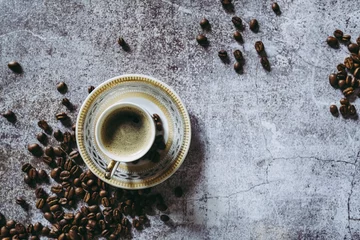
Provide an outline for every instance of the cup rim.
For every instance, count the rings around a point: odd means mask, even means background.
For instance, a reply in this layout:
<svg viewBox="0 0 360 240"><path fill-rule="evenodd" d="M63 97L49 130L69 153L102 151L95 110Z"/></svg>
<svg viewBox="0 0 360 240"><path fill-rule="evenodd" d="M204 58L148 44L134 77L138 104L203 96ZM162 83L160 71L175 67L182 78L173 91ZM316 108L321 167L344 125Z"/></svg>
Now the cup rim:
<svg viewBox="0 0 360 240"><path fill-rule="evenodd" d="M126 163L135 161L139 159L145 155L150 149L154 142L156 133L155 124L151 115L146 109L137 104L129 102L119 102L121 103L116 103L110 106L103 111L100 115L96 123L95 128L95 140L102 153L111 159L120 162ZM127 107L125 106L130 106L135 108L144 113L148 121L152 122L150 129L151 133L149 142L147 144L140 152L135 155L131 157L126 157L122 156L120 157L115 154L113 154L106 150L103 146L101 139L100 140L101 126L107 116L108 116L114 111L122 107Z"/></svg>

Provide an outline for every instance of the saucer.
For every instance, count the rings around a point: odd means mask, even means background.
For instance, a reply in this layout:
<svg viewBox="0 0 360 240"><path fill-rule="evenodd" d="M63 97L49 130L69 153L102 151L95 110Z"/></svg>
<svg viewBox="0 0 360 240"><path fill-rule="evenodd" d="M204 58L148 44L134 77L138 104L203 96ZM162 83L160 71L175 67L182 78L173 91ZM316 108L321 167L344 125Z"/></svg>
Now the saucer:
<svg viewBox="0 0 360 240"><path fill-rule="evenodd" d="M113 186L126 189L141 189L151 187L163 182L176 172L181 165L185 158L189 148L191 139L191 128L189 116L185 107L178 95L166 84L149 76L139 75L123 75L106 81L93 90L86 99L83 104L78 115L76 126L76 136L79 151L84 161L91 171L98 177L105 182ZM157 133L163 135L166 145L165 149L160 151L160 160L156 163L146 159L138 161L136 164L132 163L120 163L111 179L106 179L105 174L106 168L111 160L101 151L95 140L95 125L100 115L105 109L114 104L121 102L130 102L142 106L151 114L158 114L163 124L163 132Z"/></svg>

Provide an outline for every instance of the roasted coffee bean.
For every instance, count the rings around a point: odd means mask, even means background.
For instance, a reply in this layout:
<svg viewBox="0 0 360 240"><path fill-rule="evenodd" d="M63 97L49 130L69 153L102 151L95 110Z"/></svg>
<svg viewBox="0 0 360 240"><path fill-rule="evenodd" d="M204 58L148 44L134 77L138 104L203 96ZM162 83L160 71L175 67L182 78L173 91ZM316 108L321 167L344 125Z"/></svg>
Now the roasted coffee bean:
<svg viewBox="0 0 360 240"><path fill-rule="evenodd" d="M75 189L73 187L69 187L65 192L64 196L69 200L73 199L73 198L75 194Z"/></svg>
<svg viewBox="0 0 360 240"><path fill-rule="evenodd" d="M68 182L65 181L61 183L62 187L65 189L66 189L72 185L70 184L72 183Z"/></svg>
<svg viewBox="0 0 360 240"><path fill-rule="evenodd" d="M237 62L234 64L234 70L238 73L243 73L243 67L241 63Z"/></svg>
<svg viewBox="0 0 360 240"><path fill-rule="evenodd" d="M38 133L36 137L39 142L45 145L47 142L47 138L46 134L42 133Z"/></svg>
<svg viewBox="0 0 360 240"><path fill-rule="evenodd" d="M65 170L70 171L73 165L73 163L71 159L67 159L65 162L64 167Z"/></svg>
<svg viewBox="0 0 360 240"><path fill-rule="evenodd" d="M337 65L337 70L340 72L346 73L346 66L343 64L341 63Z"/></svg>
<svg viewBox="0 0 360 240"><path fill-rule="evenodd" d="M38 171L38 176L39 180L44 181L48 179L48 175L45 170L41 169Z"/></svg>
<svg viewBox="0 0 360 240"><path fill-rule="evenodd" d="M234 57L236 60L236 61L240 62L244 62L242 61L244 60L242 52L240 50L235 50L233 53Z"/></svg>
<svg viewBox="0 0 360 240"><path fill-rule="evenodd" d="M161 122L156 122L156 127L157 131L162 131L163 130L163 126Z"/></svg>
<svg viewBox="0 0 360 240"><path fill-rule="evenodd" d="M338 109L336 105L331 105L330 107L330 111L333 116L338 116L339 114L339 113Z"/></svg>
<svg viewBox="0 0 360 240"><path fill-rule="evenodd" d="M81 186L81 182L79 178L75 178L73 181L74 186L79 187Z"/></svg>
<svg viewBox="0 0 360 240"><path fill-rule="evenodd" d="M35 191L35 196L38 198L46 198L47 196L47 195L43 188L37 188Z"/></svg>
<svg viewBox="0 0 360 240"><path fill-rule="evenodd" d="M58 185L60 184L53 186L51 188L51 192L56 193L54 194L59 194L63 192L63 188L62 185Z"/></svg>
<svg viewBox="0 0 360 240"><path fill-rule="evenodd" d="M57 131L54 131L53 135L56 140L60 142L64 141L63 140L63 133L59 130L55 130Z"/></svg>
<svg viewBox="0 0 360 240"><path fill-rule="evenodd" d="M11 228L13 229L10 229L9 233L12 237L13 236L13 240L15 236L14 235L16 235L16 238L14 239L19 239L17 233L18 235L18 233L15 228Z"/></svg>
<svg viewBox="0 0 360 240"><path fill-rule="evenodd" d="M59 82L57 85L57 89L60 93L64 94L66 93L68 88L67 89L67 85L63 82Z"/></svg>
<svg viewBox="0 0 360 240"><path fill-rule="evenodd" d="M88 209L91 213L95 213L99 211L99 209L98 205L92 205L88 207Z"/></svg>
<svg viewBox="0 0 360 240"><path fill-rule="evenodd" d="M26 229L24 225L20 223L16 223L15 227L16 231L20 234L22 233L26 233Z"/></svg>
<svg viewBox="0 0 360 240"><path fill-rule="evenodd" d="M4 226L0 228L2 229L0 230L1 234L0 236L5 238L5 237L9 236L9 229ZM8 239L10 239L9 237Z"/></svg>
<svg viewBox="0 0 360 240"><path fill-rule="evenodd" d="M340 100L340 104L343 105L349 105L350 104L348 99L347 98L343 98Z"/></svg>
<svg viewBox="0 0 360 240"><path fill-rule="evenodd" d="M241 18L240 18L236 16L232 17L232 22L236 28L242 30L243 28L242 22Z"/></svg>
<svg viewBox="0 0 360 240"><path fill-rule="evenodd" d="M77 231L71 229L70 231L69 229L68 236L69 234L69 239L72 240L80 240L81 238L77 232Z"/></svg>
<svg viewBox="0 0 360 240"><path fill-rule="evenodd" d="M70 179L70 172L65 170L61 172L59 177L61 181L66 181Z"/></svg>
<svg viewBox="0 0 360 240"><path fill-rule="evenodd" d="M200 26L204 29L205 29L209 28L210 24L208 20L205 18L203 18L200 22Z"/></svg>
<svg viewBox="0 0 360 240"><path fill-rule="evenodd" d="M90 212L88 208L89 207L83 206L80 208L80 212L81 211L83 215L87 216Z"/></svg>
<svg viewBox="0 0 360 240"><path fill-rule="evenodd" d="M26 229L26 232L29 234L34 234L35 233L33 224L29 224Z"/></svg>
<svg viewBox="0 0 360 240"><path fill-rule="evenodd" d="M98 221L102 219L103 219L103 214L102 216L101 212L97 212L99 213L96 213L96 220L98 220Z"/></svg>
<svg viewBox="0 0 360 240"><path fill-rule="evenodd" d="M79 158L80 155L78 151L74 150L75 151L70 152L69 157L70 155L70 158L75 160Z"/></svg>
<svg viewBox="0 0 360 240"><path fill-rule="evenodd" d="M169 208L163 203L158 203L156 206L157 209L161 211L165 211Z"/></svg>
<svg viewBox="0 0 360 240"><path fill-rule="evenodd" d="M41 231L43 227L41 223L39 222L38 222L34 224L33 227L34 231L37 233L41 232Z"/></svg>
<svg viewBox="0 0 360 240"><path fill-rule="evenodd" d="M93 192L91 195L91 201L93 202L97 202L99 197L98 192Z"/></svg>
<svg viewBox="0 0 360 240"><path fill-rule="evenodd" d="M266 71L271 71L270 63L269 62L267 57L261 57L260 62L263 67Z"/></svg>
<svg viewBox="0 0 360 240"><path fill-rule="evenodd" d="M70 143L72 141L71 134L70 132L65 132L63 135L63 142L66 143Z"/></svg>
<svg viewBox="0 0 360 240"><path fill-rule="evenodd" d="M132 224L135 229L140 229L141 227L141 225L138 219L133 219L133 220Z"/></svg>
<svg viewBox="0 0 360 240"><path fill-rule="evenodd" d="M33 183L32 179L27 175L24 176L24 181L25 183L30 185L31 184Z"/></svg>
<svg viewBox="0 0 360 240"><path fill-rule="evenodd" d="M341 30L337 29L338 30L335 30L333 34L335 37L336 38L341 41L343 36L343 32Z"/></svg>
<svg viewBox="0 0 360 240"><path fill-rule="evenodd" d="M345 83L346 85L350 85L352 80L353 80L352 76L350 75L348 75L345 80Z"/></svg>
<svg viewBox="0 0 360 240"><path fill-rule="evenodd" d="M59 158L56 158L56 165L60 168L64 168L65 163L65 161L66 163L65 158L61 157L57 157Z"/></svg>
<svg viewBox="0 0 360 240"><path fill-rule="evenodd" d="M336 75L337 79L340 80L345 80L347 76L347 73L341 72L337 72Z"/></svg>
<svg viewBox="0 0 360 240"><path fill-rule="evenodd" d="M175 196L179 198L180 197L182 197L183 193L183 191L181 187L179 186L175 188L174 191Z"/></svg>
<svg viewBox="0 0 360 240"><path fill-rule="evenodd" d="M231 5L231 0L221 0L221 3L224 5Z"/></svg>
<svg viewBox="0 0 360 240"><path fill-rule="evenodd" d="M94 185L95 184L97 183L92 179L89 179L86 183L86 185L90 187Z"/></svg>
<svg viewBox="0 0 360 240"><path fill-rule="evenodd" d="M330 47L335 48L339 48L339 43L338 41L335 37L329 36L326 41L327 41L327 43Z"/></svg>
<svg viewBox="0 0 360 240"><path fill-rule="evenodd" d="M54 213L60 210L61 210L61 206L59 204L55 204L55 205L50 206L50 211Z"/></svg>
<svg viewBox="0 0 360 240"><path fill-rule="evenodd" d="M203 46L207 46L208 45L208 41L207 37L202 34L199 34L196 38L197 41L199 45Z"/></svg>
<svg viewBox="0 0 360 240"><path fill-rule="evenodd" d="M55 155L55 156L60 157L64 155L64 153L60 147L53 147Z"/></svg>
<svg viewBox="0 0 360 240"><path fill-rule="evenodd" d="M82 188L87 191L90 191L90 187L88 185L87 186L85 182L82 182L81 185Z"/></svg>
<svg viewBox="0 0 360 240"><path fill-rule="evenodd" d="M103 197L101 201L103 206L105 207L109 207L110 206L109 199L107 197Z"/></svg>
<svg viewBox="0 0 360 240"><path fill-rule="evenodd" d="M56 196L51 196L47 198L46 202L47 202L49 206L51 206L55 205L59 203L59 198Z"/></svg>
<svg viewBox="0 0 360 240"><path fill-rule="evenodd" d="M86 192L83 199L84 202L89 203L91 198L91 194L88 192Z"/></svg>
<svg viewBox="0 0 360 240"><path fill-rule="evenodd" d="M47 227L43 227L41 231L41 234L44 236L48 236L50 232L50 229Z"/></svg>
<svg viewBox="0 0 360 240"><path fill-rule="evenodd" d="M125 40L121 37L118 38L118 43L121 47L125 47L126 45L126 44Z"/></svg>
<svg viewBox="0 0 360 240"><path fill-rule="evenodd" d="M161 121L160 116L157 114L153 114L152 117L155 122Z"/></svg>
<svg viewBox="0 0 360 240"><path fill-rule="evenodd" d="M352 87L349 87L344 90L343 91L344 96L347 97L354 93L354 91Z"/></svg>
<svg viewBox="0 0 360 240"><path fill-rule="evenodd" d="M255 44L255 48L258 54L259 54L263 53L265 49L264 46L263 42L261 41L257 41Z"/></svg>
<svg viewBox="0 0 360 240"><path fill-rule="evenodd" d="M35 168L31 168L28 173L29 178L32 180L36 181L38 177L38 174Z"/></svg>
<svg viewBox="0 0 360 240"><path fill-rule="evenodd" d="M23 207L27 206L27 204L25 200L26 199L24 199L21 197L17 197L16 200L16 204L17 204Z"/></svg>
<svg viewBox="0 0 360 240"><path fill-rule="evenodd" d="M352 53L350 57L351 57L355 65L355 63L358 63L359 65L360 61L360 56L357 54Z"/></svg>
<svg viewBox="0 0 360 240"><path fill-rule="evenodd" d="M257 33L259 30L259 25L257 20L256 19L252 19L249 24L249 28L254 32Z"/></svg>
<svg viewBox="0 0 360 240"><path fill-rule="evenodd" d="M279 7L278 3L274 2L273 4L272 2L272 9L276 15L280 15L281 13L280 7Z"/></svg>
<svg viewBox="0 0 360 240"><path fill-rule="evenodd" d="M88 92L89 94L96 88L93 86L89 86L88 88Z"/></svg>
<svg viewBox="0 0 360 240"><path fill-rule="evenodd" d="M51 215L53 214L49 212L45 212L44 214L44 218L50 222L52 222L54 219L53 215Z"/></svg>
<svg viewBox="0 0 360 240"><path fill-rule="evenodd" d="M58 167L59 168L54 168L51 172L50 174L51 178L55 179L54 180L58 179L62 171L62 169Z"/></svg>
<svg viewBox="0 0 360 240"><path fill-rule="evenodd" d="M356 109L354 105L350 105L348 109L349 114L351 115L355 115L356 113Z"/></svg>
<svg viewBox="0 0 360 240"><path fill-rule="evenodd" d="M34 143L35 144L29 144L28 147L28 151L34 155L34 156L39 157L43 154L43 150L42 149L38 144Z"/></svg>
<svg viewBox="0 0 360 240"><path fill-rule="evenodd" d="M345 44L346 43L350 42L351 38L351 36L349 35L343 35L342 40Z"/></svg>
<svg viewBox="0 0 360 240"><path fill-rule="evenodd" d="M351 53L358 54L359 50L359 45L354 43L352 43L348 45L348 49Z"/></svg>
<svg viewBox="0 0 360 240"><path fill-rule="evenodd" d="M72 221L74 218L74 214L72 213L65 213L64 215L64 219L68 221Z"/></svg>
<svg viewBox="0 0 360 240"><path fill-rule="evenodd" d="M21 168L23 172L28 173L30 169L34 168L33 167L30 163L26 163L21 167L23 168Z"/></svg>
<svg viewBox="0 0 360 240"><path fill-rule="evenodd" d="M360 78L360 68L357 68L355 69L353 74L355 78Z"/></svg>
<svg viewBox="0 0 360 240"><path fill-rule="evenodd" d="M39 240L39 237L35 235L34 235L30 237L30 240Z"/></svg>
<svg viewBox="0 0 360 240"><path fill-rule="evenodd" d="M171 219L166 215L161 215L160 217L161 221L166 222L167 222Z"/></svg>
<svg viewBox="0 0 360 240"><path fill-rule="evenodd" d="M68 200L65 198L60 198L59 200L59 204L63 206L68 204Z"/></svg>
<svg viewBox="0 0 360 240"><path fill-rule="evenodd" d="M96 214L94 213L90 213L87 215L87 219L90 220L95 220L96 218Z"/></svg>
<svg viewBox="0 0 360 240"><path fill-rule="evenodd" d="M242 35L239 31L235 31L233 35L234 38L237 42L242 43L244 42Z"/></svg>
<svg viewBox="0 0 360 240"><path fill-rule="evenodd" d="M220 50L218 53L219 58L223 61L227 61L228 60L228 56L226 51L224 50Z"/></svg>
<svg viewBox="0 0 360 240"><path fill-rule="evenodd" d="M338 85L340 89L344 89L346 86L346 81L344 80L340 80L339 82L338 80Z"/></svg>
<svg viewBox="0 0 360 240"><path fill-rule="evenodd" d="M51 128L45 120L42 120L38 121L38 126L47 133L50 133L51 132Z"/></svg>
<svg viewBox="0 0 360 240"><path fill-rule="evenodd" d="M100 198L101 197L105 197L108 196L108 192L105 190L101 190L99 193Z"/></svg>
<svg viewBox="0 0 360 240"><path fill-rule="evenodd" d="M2 116L10 122L13 123L17 122L16 121L16 115L11 111L9 110L4 113L2 113Z"/></svg>
<svg viewBox="0 0 360 240"><path fill-rule="evenodd" d="M340 87L338 86L338 82L337 75L335 74L330 74L329 77L329 82L331 86L335 88Z"/></svg>
<svg viewBox="0 0 360 240"><path fill-rule="evenodd" d="M55 153L54 154L54 150L52 146L48 146L44 148L44 152L47 156L52 157L54 157Z"/></svg>
<svg viewBox="0 0 360 240"><path fill-rule="evenodd" d="M73 108L73 106L68 98L63 98L61 104L62 102L62 106L63 104L67 109L72 110Z"/></svg>
<svg viewBox="0 0 360 240"><path fill-rule="evenodd" d="M96 221L94 220L89 220L87 224L86 229L90 231L94 231L97 225Z"/></svg>
<svg viewBox="0 0 360 240"><path fill-rule="evenodd" d="M66 120L68 117L66 113L64 112L56 114L56 119L62 121Z"/></svg>
<svg viewBox="0 0 360 240"><path fill-rule="evenodd" d="M69 224L67 224L63 226L61 230L63 233L68 233L71 227L71 225ZM65 213L64 216L65 218Z"/></svg>
<svg viewBox="0 0 360 240"><path fill-rule="evenodd" d="M71 175L74 177L74 176L78 176L81 170L79 166L78 165L74 165L70 170Z"/></svg>
<svg viewBox="0 0 360 240"><path fill-rule="evenodd" d="M12 61L8 63L8 68L15 73L22 73L23 71L21 66L18 62L14 61Z"/></svg>
<svg viewBox="0 0 360 240"><path fill-rule="evenodd" d="M6 228L8 229L15 228L16 222L13 220L8 220L6 223Z"/></svg>
<svg viewBox="0 0 360 240"><path fill-rule="evenodd" d="M353 78L351 78L351 81L349 85L354 88L354 89L359 87L359 81L357 79Z"/></svg>

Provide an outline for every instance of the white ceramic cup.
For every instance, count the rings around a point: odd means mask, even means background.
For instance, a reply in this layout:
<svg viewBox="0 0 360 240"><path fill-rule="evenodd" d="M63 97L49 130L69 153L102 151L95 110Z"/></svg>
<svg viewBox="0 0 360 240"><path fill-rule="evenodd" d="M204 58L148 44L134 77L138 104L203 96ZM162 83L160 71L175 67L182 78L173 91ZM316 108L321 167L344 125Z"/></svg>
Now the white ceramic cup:
<svg viewBox="0 0 360 240"><path fill-rule="evenodd" d="M105 177L110 178L120 162L131 162L139 159L145 155L149 151L155 140L156 130L154 121L151 115L147 110L140 106L136 104L128 102L120 102L122 103L117 103L107 108L100 116L96 123L95 128L95 139L101 151L108 157L113 160L109 164L107 170L108 175ZM148 137L140 150L134 153L127 155L117 155L110 151L105 147L101 136L102 136L104 130L103 125L105 121L108 117L122 109L122 108L133 109L137 111L142 113L145 117L144 121L148 121L150 128L148 129L150 137Z"/></svg>

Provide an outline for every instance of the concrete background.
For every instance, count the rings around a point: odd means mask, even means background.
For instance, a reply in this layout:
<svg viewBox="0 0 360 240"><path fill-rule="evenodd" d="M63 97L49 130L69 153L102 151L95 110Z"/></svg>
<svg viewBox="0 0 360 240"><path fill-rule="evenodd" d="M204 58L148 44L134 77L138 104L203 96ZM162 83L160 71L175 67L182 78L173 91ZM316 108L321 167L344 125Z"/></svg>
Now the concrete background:
<svg viewBox="0 0 360 240"><path fill-rule="evenodd" d="M357 121L331 117L328 109L330 105L338 102L342 94L329 86L328 76L349 53L343 45L339 50L330 49L324 41L337 27L357 39L360 10L360 1L334 0L278 0L283 15L277 17L270 8L271 1L250 0L234 1L235 13L248 23L253 17L258 19L261 31L256 34L249 31L247 23L243 36L246 44L240 45L232 39L234 28L231 22L232 13L225 12L218 0L201 1L185 0L138 0L134 1L82 0L61 1L53 0L0 0L0 111L13 110L19 118L15 126L0 118L0 210L6 217L27 223L43 219L33 205L28 213L16 206L13 198L22 195L30 202L36 201L33 190L23 184L23 173L19 170L23 163L30 162L39 168L50 169L26 151L27 143L36 142L35 135L39 130L36 123L40 119L45 119L55 128L61 128L54 118L54 114L65 109L59 102L63 97L55 88L57 82L65 81L70 89L66 96L79 107L87 95L87 87L124 73L139 73L153 76L172 86L182 98L187 107L192 120L193 140L189 155L178 172L154 190L163 193L169 206L170 225L161 223L158 216L151 217L151 227L140 232L134 231L133 238L148 239L360 239L360 189L359 158L360 132ZM204 17L209 18L213 31L206 33L211 45L206 49L201 48L194 39L202 31L198 23ZM272 69L270 73L263 71L253 45L258 39L264 42ZM231 69L234 62L231 52L236 49L242 50L246 60L245 73L239 76ZM7 67L7 62L18 60L24 68L24 75L13 74ZM231 64L224 65L216 55L219 49L226 49L231 56ZM123 36L130 46L131 52L125 52L116 44L117 36ZM180 199L174 198L173 188L179 185L183 187L186 195ZM76 111L71 114L75 120ZM360 107L359 100L354 105Z"/></svg>

